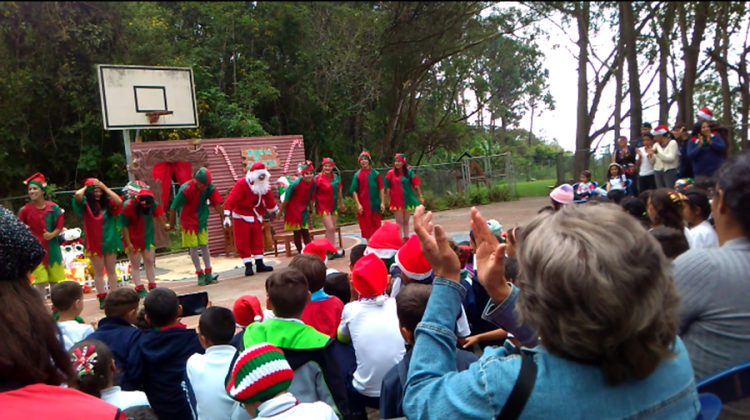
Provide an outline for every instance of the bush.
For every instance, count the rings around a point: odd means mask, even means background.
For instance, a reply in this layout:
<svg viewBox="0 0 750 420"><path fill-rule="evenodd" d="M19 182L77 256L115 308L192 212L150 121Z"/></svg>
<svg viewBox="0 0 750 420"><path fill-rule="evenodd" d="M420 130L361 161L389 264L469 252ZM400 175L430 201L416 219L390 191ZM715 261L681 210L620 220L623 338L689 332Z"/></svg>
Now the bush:
<svg viewBox="0 0 750 420"><path fill-rule="evenodd" d="M479 187L477 188L472 188L469 195L469 203L473 206L484 204L488 204L489 202L487 191L487 189L483 187Z"/></svg>
<svg viewBox="0 0 750 420"><path fill-rule="evenodd" d="M425 208L430 211L435 211L442 210L446 209L445 201L434 195L431 191L423 191L424 202Z"/></svg>
<svg viewBox="0 0 750 420"><path fill-rule="evenodd" d="M510 188L506 186L495 185L488 191L488 197L490 202L502 202L511 201L511 195Z"/></svg>
<svg viewBox="0 0 750 420"><path fill-rule="evenodd" d="M446 197L445 195L444 200L446 207L451 209L456 208L461 208L469 206L469 202L464 194L458 193L447 192Z"/></svg>

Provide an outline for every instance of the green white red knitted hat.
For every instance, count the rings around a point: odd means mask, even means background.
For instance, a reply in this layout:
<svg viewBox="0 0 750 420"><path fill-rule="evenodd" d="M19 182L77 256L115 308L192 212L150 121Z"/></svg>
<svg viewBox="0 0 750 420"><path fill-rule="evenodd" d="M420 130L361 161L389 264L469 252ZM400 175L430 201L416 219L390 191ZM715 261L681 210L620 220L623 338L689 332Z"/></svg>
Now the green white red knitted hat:
<svg viewBox="0 0 750 420"><path fill-rule="evenodd" d="M297 170L299 176L304 175L305 173L314 171L314 166L312 162L308 160L304 162L299 164Z"/></svg>
<svg viewBox="0 0 750 420"><path fill-rule="evenodd" d="M261 343L243 350L233 363L226 381L226 389L230 397L239 402L246 404L265 401L287 390L291 384L293 377L293 371L280 349L268 343Z"/></svg>
<svg viewBox="0 0 750 420"><path fill-rule="evenodd" d="M363 151L359 156L358 161L361 161L362 159L366 159L371 165L372 161L370 154L366 151Z"/></svg>
<svg viewBox="0 0 750 420"><path fill-rule="evenodd" d="M124 188L127 194L133 197L134 197L143 189L149 189L149 188L146 184L141 181L135 180L137 181L134 181L128 182Z"/></svg>
<svg viewBox="0 0 750 420"><path fill-rule="evenodd" d="M406 164L406 159L405 154L401 153L396 153L394 159L395 160L401 161L405 166Z"/></svg>
<svg viewBox="0 0 750 420"><path fill-rule="evenodd" d="M329 165L335 166L335 163L333 159L329 157L324 157L322 161L322 165L331 164Z"/></svg>
<svg viewBox="0 0 750 420"><path fill-rule="evenodd" d="M23 182L26 185L32 184L37 186L41 189L46 192L47 186L47 184L44 175L38 172L37 172Z"/></svg>

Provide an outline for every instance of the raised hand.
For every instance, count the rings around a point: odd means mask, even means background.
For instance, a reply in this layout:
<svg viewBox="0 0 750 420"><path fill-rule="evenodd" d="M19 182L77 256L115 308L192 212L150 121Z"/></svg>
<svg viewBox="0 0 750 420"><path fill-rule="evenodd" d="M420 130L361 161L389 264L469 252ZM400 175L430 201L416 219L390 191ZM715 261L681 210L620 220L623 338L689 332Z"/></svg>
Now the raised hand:
<svg viewBox="0 0 750 420"><path fill-rule="evenodd" d="M486 221L481 215L477 209L473 207L471 210L471 228L474 235L476 246L477 274L478 280L492 298L494 302L499 303L503 301L510 293L512 289L505 280L504 262L506 245L500 244L488 226Z"/></svg>
<svg viewBox="0 0 750 420"><path fill-rule="evenodd" d="M451 249L444 231L440 225L433 227L432 220L433 214L429 211L425 217L425 207L421 205L415 210L413 218L415 231L420 241L422 251L432 267L435 276L447 279L456 282L460 282L460 263L458 257L455 252ZM435 236L432 235L434 229Z"/></svg>

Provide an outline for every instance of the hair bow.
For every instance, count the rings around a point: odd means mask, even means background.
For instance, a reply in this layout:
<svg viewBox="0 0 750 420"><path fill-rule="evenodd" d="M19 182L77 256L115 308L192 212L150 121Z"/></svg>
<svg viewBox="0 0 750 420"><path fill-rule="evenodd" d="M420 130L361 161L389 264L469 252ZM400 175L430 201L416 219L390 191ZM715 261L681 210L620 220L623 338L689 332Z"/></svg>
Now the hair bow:
<svg viewBox="0 0 750 420"><path fill-rule="evenodd" d="M679 203L682 201L687 200L687 198L684 194L677 192L670 192L669 194L669 198L670 198L672 202L680 204Z"/></svg>
<svg viewBox="0 0 750 420"><path fill-rule="evenodd" d="M93 344L81 350L80 348L74 348L72 356L73 365L78 377L80 378L87 375L94 375L94 366L97 362L98 355Z"/></svg>

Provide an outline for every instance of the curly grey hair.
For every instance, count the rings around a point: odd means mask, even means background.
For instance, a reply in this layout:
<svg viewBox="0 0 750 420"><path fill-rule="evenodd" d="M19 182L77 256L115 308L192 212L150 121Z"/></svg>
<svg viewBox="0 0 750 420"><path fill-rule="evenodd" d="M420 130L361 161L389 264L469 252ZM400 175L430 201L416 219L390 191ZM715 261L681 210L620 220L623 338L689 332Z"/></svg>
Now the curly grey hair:
<svg viewBox="0 0 750 420"><path fill-rule="evenodd" d="M630 378L642 379L650 375L662 360L674 356L672 350L678 330L678 296L670 272L669 263L661 251L659 243L630 216L617 206L604 204L596 206L565 206L556 213L539 215L525 227L519 239L518 256L521 272L517 284L520 290L517 307L522 322L535 328L542 344L549 352L571 360L600 366L610 384L619 384Z"/></svg>

